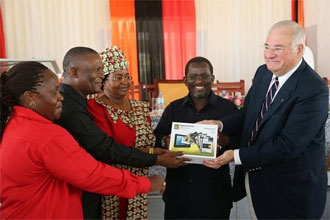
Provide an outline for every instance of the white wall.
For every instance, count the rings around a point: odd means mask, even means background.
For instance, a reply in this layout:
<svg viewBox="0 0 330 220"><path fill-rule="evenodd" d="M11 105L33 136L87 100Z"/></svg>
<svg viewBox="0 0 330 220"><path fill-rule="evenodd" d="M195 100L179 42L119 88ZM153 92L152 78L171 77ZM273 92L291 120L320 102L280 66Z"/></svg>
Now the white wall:
<svg viewBox="0 0 330 220"><path fill-rule="evenodd" d="M109 0L0 0L2 9L4 29L6 42L6 50L8 58L55 58L60 67L65 52L72 47L81 45L90 47L99 51L111 44L110 33L110 19ZM214 66L216 79L223 81L237 81L244 78L247 90L250 86L252 78L257 67L264 62L261 46L264 42L269 28L274 23L280 20L291 18L291 1L287 0L196 0L197 46L197 53L210 59ZM322 76L330 77L330 0L305 0L305 25L307 32L307 43L314 53L316 71Z"/></svg>
<svg viewBox="0 0 330 220"><path fill-rule="evenodd" d="M307 34L307 44L313 52L315 63L315 69L322 77L326 77L330 78L330 0L304 0L305 22L305 27Z"/></svg>
<svg viewBox="0 0 330 220"><path fill-rule="evenodd" d="M224 82L238 81L241 79L245 79L245 87L247 91L250 87L257 67L264 64L263 51L262 46L265 42L268 31L273 24L279 21L291 19L291 1L285 0L195 0L196 6L196 20L197 42L197 54L206 57L213 63L215 79Z"/></svg>
<svg viewBox="0 0 330 220"><path fill-rule="evenodd" d="M3 18L6 52L7 58L20 58L55 59L62 71L62 61L65 54L70 48L77 46L87 46L99 51L110 45L110 17L109 0L0 0Z"/></svg>

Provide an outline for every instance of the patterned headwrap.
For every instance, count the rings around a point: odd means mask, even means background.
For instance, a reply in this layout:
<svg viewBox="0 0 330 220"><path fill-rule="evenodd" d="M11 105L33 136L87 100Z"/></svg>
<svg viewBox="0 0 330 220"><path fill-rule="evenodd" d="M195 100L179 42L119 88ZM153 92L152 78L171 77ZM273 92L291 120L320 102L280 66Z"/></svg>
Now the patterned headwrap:
<svg viewBox="0 0 330 220"><path fill-rule="evenodd" d="M101 56L104 67L103 72L104 70L104 75L107 75L113 72L120 71L118 70L128 69L129 64L124 53L116 46L112 46L112 47L104 49L104 50L100 52L100 56Z"/></svg>

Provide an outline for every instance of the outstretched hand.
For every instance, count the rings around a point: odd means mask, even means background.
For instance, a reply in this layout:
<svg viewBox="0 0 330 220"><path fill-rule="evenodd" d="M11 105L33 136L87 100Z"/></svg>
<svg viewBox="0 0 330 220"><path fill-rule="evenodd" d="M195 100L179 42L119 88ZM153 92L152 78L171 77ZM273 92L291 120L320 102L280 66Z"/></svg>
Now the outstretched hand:
<svg viewBox="0 0 330 220"><path fill-rule="evenodd" d="M226 135L221 133L220 133L218 133L218 143L221 147L226 148L231 146L229 146L230 140L229 136Z"/></svg>
<svg viewBox="0 0 330 220"><path fill-rule="evenodd" d="M159 165L164 166L168 168L175 168L187 165L186 161L190 161L192 159L188 158L178 158L176 157L184 155L184 152L173 152L169 151L164 153L163 154L157 155L157 160L156 165Z"/></svg>
<svg viewBox="0 0 330 220"><path fill-rule="evenodd" d="M165 153L170 152L168 149L158 148L154 148L153 154L158 155Z"/></svg>
<svg viewBox="0 0 330 220"><path fill-rule="evenodd" d="M234 151L232 150L227 150L221 155L215 159L213 160L204 160L203 163L204 166L209 167L215 169L217 169L224 165L228 164L230 162L234 161Z"/></svg>
<svg viewBox="0 0 330 220"><path fill-rule="evenodd" d="M144 147L146 148L137 148L141 151L145 153L149 153L157 155L164 154L162 153L170 152L169 150L160 148L148 147Z"/></svg>
<svg viewBox="0 0 330 220"><path fill-rule="evenodd" d="M151 185L150 192L158 192L163 193L165 191L166 187L166 183L162 177L157 175L152 176L148 177L150 179Z"/></svg>

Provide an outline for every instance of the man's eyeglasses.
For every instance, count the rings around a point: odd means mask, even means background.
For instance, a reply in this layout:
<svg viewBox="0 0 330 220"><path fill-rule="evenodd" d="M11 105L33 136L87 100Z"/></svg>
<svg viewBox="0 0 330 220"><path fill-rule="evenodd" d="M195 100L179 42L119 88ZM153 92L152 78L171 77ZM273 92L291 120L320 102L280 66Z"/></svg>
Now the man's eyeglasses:
<svg viewBox="0 0 330 220"><path fill-rule="evenodd" d="M196 79L202 80L204 81L209 80L211 79L211 75L209 74L203 74L199 75L195 74L191 74L187 76L187 78L189 81L193 81L198 80Z"/></svg>
<svg viewBox="0 0 330 220"><path fill-rule="evenodd" d="M289 48L289 49L293 49L294 47L287 46L289 47L281 46L276 46L272 47L269 45L263 45L263 48L265 52L269 52L270 51L278 54L284 52L285 50Z"/></svg>
<svg viewBox="0 0 330 220"><path fill-rule="evenodd" d="M111 77L111 81L112 80L119 83L120 82L127 81L125 82L130 81L132 80L132 76L128 75L124 76L119 75Z"/></svg>

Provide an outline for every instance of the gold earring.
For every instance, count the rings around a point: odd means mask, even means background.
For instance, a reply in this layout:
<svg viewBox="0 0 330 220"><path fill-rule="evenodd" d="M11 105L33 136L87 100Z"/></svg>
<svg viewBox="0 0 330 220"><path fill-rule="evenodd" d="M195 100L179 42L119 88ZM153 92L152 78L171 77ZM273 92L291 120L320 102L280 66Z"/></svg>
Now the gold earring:
<svg viewBox="0 0 330 220"><path fill-rule="evenodd" d="M34 109L35 107L36 109L37 104L33 101L29 103L29 106Z"/></svg>

